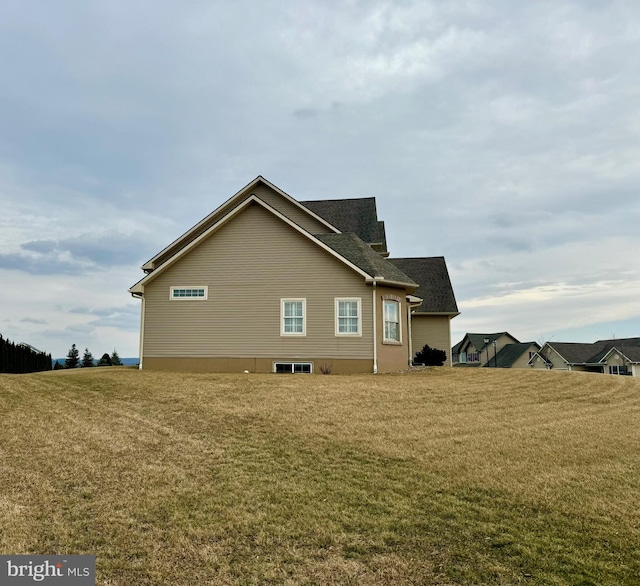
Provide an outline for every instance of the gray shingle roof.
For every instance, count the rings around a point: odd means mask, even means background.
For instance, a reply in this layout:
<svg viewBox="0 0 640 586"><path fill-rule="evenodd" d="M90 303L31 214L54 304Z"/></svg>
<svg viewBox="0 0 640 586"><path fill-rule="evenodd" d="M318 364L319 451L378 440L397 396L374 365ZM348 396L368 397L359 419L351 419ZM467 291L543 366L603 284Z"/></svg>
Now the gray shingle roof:
<svg viewBox="0 0 640 586"><path fill-rule="evenodd" d="M605 344L601 343L574 343L552 342L547 342L547 345L554 349L565 361L571 364L580 364L591 363L593 359L600 355L605 348Z"/></svg>
<svg viewBox="0 0 640 586"><path fill-rule="evenodd" d="M299 202L316 214L320 216L342 232L352 232L365 242L369 244L381 244L383 253L387 251L384 222L378 220L375 197L363 198L328 200L304 201Z"/></svg>
<svg viewBox="0 0 640 586"><path fill-rule="evenodd" d="M415 294L423 299L423 303L415 310L419 312L458 313L458 308L444 257L425 257L421 258L393 258L386 259L420 285Z"/></svg>
<svg viewBox="0 0 640 586"><path fill-rule="evenodd" d="M623 346L619 347L614 345L614 348L618 350L631 361L634 362L640 363L640 347L636 346Z"/></svg>
<svg viewBox="0 0 640 586"><path fill-rule="evenodd" d="M495 367L497 361L497 368L509 368L521 357L523 353L527 351L533 346L539 351L539 345L534 342L527 342L525 343L513 343L505 346L500 350L495 358L492 355L485 367Z"/></svg>
<svg viewBox="0 0 640 586"><path fill-rule="evenodd" d="M355 234L351 233L338 234L332 233L315 235L319 240L372 277L382 277L386 280L410 284L417 287L417 283L375 251Z"/></svg>
<svg viewBox="0 0 640 586"><path fill-rule="evenodd" d="M625 339L620 339L600 340L594 343L574 343L548 342L547 345L556 350L568 364L595 364L601 361L613 347L633 362L640 361L640 338L627 338Z"/></svg>
<svg viewBox="0 0 640 586"><path fill-rule="evenodd" d="M602 345L602 349L590 359L591 362L595 362L603 359L608 352L612 349L616 350L633 362L640 362L640 338L628 338L624 339L600 340L593 345Z"/></svg>

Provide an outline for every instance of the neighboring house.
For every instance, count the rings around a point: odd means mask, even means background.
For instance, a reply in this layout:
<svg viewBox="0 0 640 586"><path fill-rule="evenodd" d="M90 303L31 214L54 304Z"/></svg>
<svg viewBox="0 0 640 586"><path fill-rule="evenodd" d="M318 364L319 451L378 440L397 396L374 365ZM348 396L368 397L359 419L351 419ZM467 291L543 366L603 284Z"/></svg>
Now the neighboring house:
<svg viewBox="0 0 640 586"><path fill-rule="evenodd" d="M519 344L518 340L507 332L501 332L497 333L467 333L461 341L452 348L453 365L478 366L485 366L506 346L512 344Z"/></svg>
<svg viewBox="0 0 640 586"><path fill-rule="evenodd" d="M548 342L529 360L529 365L534 368L542 368L560 370L593 372L618 375L628 375L640 377L640 338L600 340L594 343L576 343Z"/></svg>
<svg viewBox="0 0 640 586"><path fill-rule="evenodd" d="M389 260L383 221L378 221L374 198L299 202L260 176L143 265L145 276L128 291L141 300L140 368L216 371L303 372L387 372L406 368L415 352L430 340L436 346L450 340L449 321L458 311L443 257Z"/></svg>
<svg viewBox="0 0 640 586"><path fill-rule="evenodd" d="M527 368L531 359L541 348L539 344L535 342L527 342L523 343L513 343L505 345L501 350L499 350L496 357L492 356L488 362L483 366L487 367L510 368Z"/></svg>

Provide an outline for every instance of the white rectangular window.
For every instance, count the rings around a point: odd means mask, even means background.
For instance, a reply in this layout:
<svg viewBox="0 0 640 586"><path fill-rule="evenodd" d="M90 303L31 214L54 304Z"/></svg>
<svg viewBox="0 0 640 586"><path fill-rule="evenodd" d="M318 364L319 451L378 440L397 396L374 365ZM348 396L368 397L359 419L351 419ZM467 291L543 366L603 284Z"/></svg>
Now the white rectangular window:
<svg viewBox="0 0 640 586"><path fill-rule="evenodd" d="M306 336L306 299L281 299L281 335Z"/></svg>
<svg viewBox="0 0 640 586"><path fill-rule="evenodd" d="M336 336L361 336L361 298L335 298L335 313L336 317L335 332Z"/></svg>
<svg viewBox="0 0 640 586"><path fill-rule="evenodd" d="M206 300L208 293L208 286L200 287L184 286L180 287L176 286L174 287L170 287L170 300Z"/></svg>
<svg viewBox="0 0 640 586"><path fill-rule="evenodd" d="M393 300L384 300L384 341L399 342L401 341L400 332L400 302Z"/></svg>

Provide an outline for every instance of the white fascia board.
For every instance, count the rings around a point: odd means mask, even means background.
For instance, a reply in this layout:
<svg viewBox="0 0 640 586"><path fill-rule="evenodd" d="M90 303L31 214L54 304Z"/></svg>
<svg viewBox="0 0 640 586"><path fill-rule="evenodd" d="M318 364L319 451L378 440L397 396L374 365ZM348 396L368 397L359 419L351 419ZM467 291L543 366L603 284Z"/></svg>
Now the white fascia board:
<svg viewBox="0 0 640 586"><path fill-rule="evenodd" d="M264 184L275 191L284 198L323 224L332 231L336 233L341 233L338 229L314 213L276 186L260 175L237 192L203 219L164 248L141 267L144 270L153 270L155 260L161 256L178 242L199 229L202 225L207 223L223 209L241 197L260 183Z"/></svg>
<svg viewBox="0 0 640 586"><path fill-rule="evenodd" d="M144 285L151 281L161 274L187 253L227 223L247 207L253 203L259 205L283 221L298 232L331 254L336 258L366 279L372 279L372 277L319 240L282 214L267 204L255 195L251 195L217 222L186 246L179 250L175 255L171 257L155 270L147 275L132 287L129 292L144 292Z"/></svg>
<svg viewBox="0 0 640 586"><path fill-rule="evenodd" d="M139 297L143 295L144 293L144 286L140 284L140 280L139 282L135 284L130 288L129 287L128 291L131 295L135 297Z"/></svg>

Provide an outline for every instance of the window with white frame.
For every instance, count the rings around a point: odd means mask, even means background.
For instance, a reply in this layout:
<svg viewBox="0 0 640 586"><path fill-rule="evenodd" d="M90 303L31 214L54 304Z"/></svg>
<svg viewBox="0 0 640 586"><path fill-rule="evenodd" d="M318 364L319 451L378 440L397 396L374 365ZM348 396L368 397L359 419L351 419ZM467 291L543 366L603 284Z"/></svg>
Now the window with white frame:
<svg viewBox="0 0 640 586"><path fill-rule="evenodd" d="M336 336L361 336L361 298L335 298L335 317L336 315L335 332Z"/></svg>
<svg viewBox="0 0 640 586"><path fill-rule="evenodd" d="M400 325L400 303L395 300L384 300L384 341L393 342L400 342L401 338Z"/></svg>
<svg viewBox="0 0 640 586"><path fill-rule="evenodd" d="M627 366L609 365L609 374L618 375L629 375Z"/></svg>
<svg viewBox="0 0 640 586"><path fill-rule="evenodd" d="M187 286L174 286L170 288L170 300L206 300L208 293L208 286L201 287Z"/></svg>
<svg viewBox="0 0 640 586"><path fill-rule="evenodd" d="M281 299L281 335L286 336L290 335L295 336L306 336L306 299Z"/></svg>
<svg viewBox="0 0 640 586"><path fill-rule="evenodd" d="M283 373L302 374L311 374L313 371L313 367L312 363L296 362L275 362L273 365L273 372L283 374Z"/></svg>

